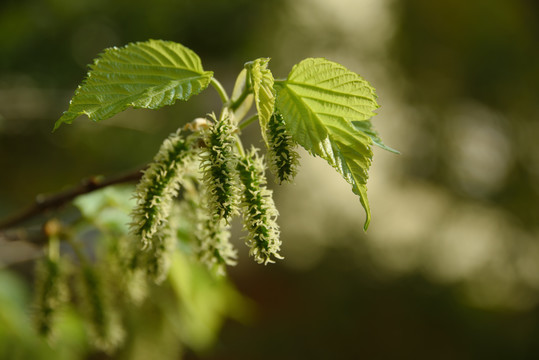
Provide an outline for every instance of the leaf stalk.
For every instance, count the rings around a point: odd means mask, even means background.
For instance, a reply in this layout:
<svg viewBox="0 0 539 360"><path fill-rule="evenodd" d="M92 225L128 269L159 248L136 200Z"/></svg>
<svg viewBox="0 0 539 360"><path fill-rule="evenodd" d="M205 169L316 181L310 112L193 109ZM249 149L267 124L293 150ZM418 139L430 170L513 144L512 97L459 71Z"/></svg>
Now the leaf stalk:
<svg viewBox="0 0 539 360"><path fill-rule="evenodd" d="M221 100L223 104L227 104L231 101L230 100L226 91L220 82L214 77L212 77L211 82L210 80L211 85L215 88L218 93Z"/></svg>

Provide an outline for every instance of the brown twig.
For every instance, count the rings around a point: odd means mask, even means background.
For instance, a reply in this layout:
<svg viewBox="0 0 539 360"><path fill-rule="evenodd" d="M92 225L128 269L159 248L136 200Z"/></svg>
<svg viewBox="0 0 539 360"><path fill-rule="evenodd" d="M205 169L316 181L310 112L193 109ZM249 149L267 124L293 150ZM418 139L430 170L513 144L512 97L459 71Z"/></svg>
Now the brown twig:
<svg viewBox="0 0 539 360"><path fill-rule="evenodd" d="M133 182L140 180L144 167L135 171L117 176L103 179L95 176L82 180L79 185L61 192L49 195L38 195L33 204L19 213L0 221L0 230L9 229L35 216L50 210L57 209L73 200L78 196L113 185L124 183Z"/></svg>

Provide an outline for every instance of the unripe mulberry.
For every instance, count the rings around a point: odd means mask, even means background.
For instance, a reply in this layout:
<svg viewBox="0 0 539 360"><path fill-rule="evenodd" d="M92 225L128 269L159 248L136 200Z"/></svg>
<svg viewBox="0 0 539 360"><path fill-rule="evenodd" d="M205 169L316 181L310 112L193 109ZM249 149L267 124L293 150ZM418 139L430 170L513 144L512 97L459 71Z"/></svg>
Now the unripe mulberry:
<svg viewBox="0 0 539 360"><path fill-rule="evenodd" d="M237 157L234 151L234 147L236 140L234 134L235 128L229 116L225 113L218 121L214 116L215 123L211 128L206 131L204 135L205 145L201 153L201 161L200 165L203 177L203 183L207 200L209 215L212 220L223 219L228 223L230 217L237 212L237 176L236 169Z"/></svg>
<svg viewBox="0 0 539 360"><path fill-rule="evenodd" d="M194 136L184 138L179 131L170 135L163 143L159 151L143 176L136 189L135 196L138 203L132 213L133 220L131 226L132 233L140 237L144 248L159 248L162 236L158 233L163 231L170 213L173 200L178 194L183 174L183 168L193 154L191 146L194 141Z"/></svg>
<svg viewBox="0 0 539 360"><path fill-rule="evenodd" d="M279 236L280 231L276 221L278 214L272 196L272 191L266 188L263 159L257 155L256 150L252 149L247 155L238 162L238 169L241 181L243 185L242 204L242 209L244 220L244 228L248 233L246 239L246 243L250 248L249 254L254 257L256 262L262 264L273 262L273 258L282 259L279 254L281 243Z"/></svg>
<svg viewBox="0 0 539 360"><path fill-rule="evenodd" d="M287 182L291 182L295 176L298 163L299 156L294 149L295 143L291 137L287 132L282 114L274 113L268 123L267 134L269 148L268 149L268 157L270 169L277 179L279 183Z"/></svg>

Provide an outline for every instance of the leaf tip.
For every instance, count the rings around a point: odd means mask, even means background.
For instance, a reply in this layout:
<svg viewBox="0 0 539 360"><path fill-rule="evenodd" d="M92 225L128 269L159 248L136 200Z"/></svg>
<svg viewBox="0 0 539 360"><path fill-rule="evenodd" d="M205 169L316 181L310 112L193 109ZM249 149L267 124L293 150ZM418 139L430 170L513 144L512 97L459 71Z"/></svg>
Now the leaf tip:
<svg viewBox="0 0 539 360"><path fill-rule="evenodd" d="M367 215L364 225L363 230L364 228L364 232L367 232L371 219L370 213L367 213Z"/></svg>
<svg viewBox="0 0 539 360"><path fill-rule="evenodd" d="M52 132L54 132L64 123L70 123L72 122L68 119L66 119L66 113L64 113L64 115L57 120L54 125Z"/></svg>
<svg viewBox="0 0 539 360"><path fill-rule="evenodd" d="M366 216L364 226L363 228L365 232L366 232L368 228L371 221L371 214L370 207L368 201L367 194L366 190L367 190L365 185L361 185L356 188L358 190L357 194L359 195L360 201L365 211Z"/></svg>

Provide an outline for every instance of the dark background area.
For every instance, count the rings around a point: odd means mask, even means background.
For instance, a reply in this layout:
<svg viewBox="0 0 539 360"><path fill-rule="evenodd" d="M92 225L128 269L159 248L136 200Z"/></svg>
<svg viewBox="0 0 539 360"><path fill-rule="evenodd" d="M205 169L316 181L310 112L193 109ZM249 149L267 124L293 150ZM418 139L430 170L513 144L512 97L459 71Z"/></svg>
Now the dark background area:
<svg viewBox="0 0 539 360"><path fill-rule="evenodd" d="M203 64L229 89L245 62L261 57L271 57L270 67L277 78L285 77L293 65L305 57L320 56L337 61L368 79L377 90L381 107L373 122L387 144L401 151L398 156L376 148L368 191L374 218L368 233L362 233L363 210L345 182L322 162L303 153L296 184L274 187L279 210L285 260L269 266L252 265L245 248L240 253L240 264L229 273L239 290L255 302L255 315L249 323L227 322L214 348L200 354L187 350L185 359L539 359L539 34L539 2L531 0L430 1L426 0L333 0L126 1L4 0L0 6L0 215L6 217L32 202L36 194L56 192L94 174L111 175L131 170L151 160L164 137L182 124L219 108L218 96L211 88L187 103L181 102L159 111L131 110L96 125L83 117L51 134L52 127L87 71L87 66L104 48L152 38L180 42L200 55ZM5 264L2 272L19 271L36 253L3 241L1 261ZM246 134L259 143L254 130Z"/></svg>

